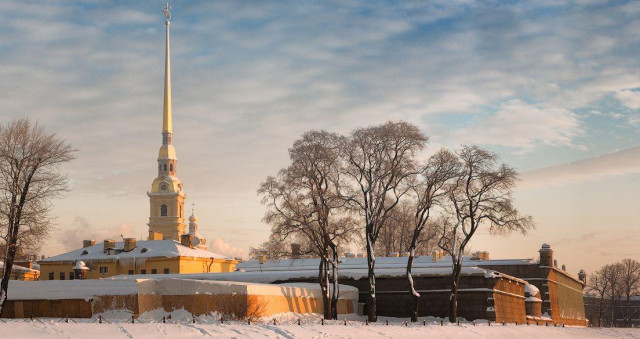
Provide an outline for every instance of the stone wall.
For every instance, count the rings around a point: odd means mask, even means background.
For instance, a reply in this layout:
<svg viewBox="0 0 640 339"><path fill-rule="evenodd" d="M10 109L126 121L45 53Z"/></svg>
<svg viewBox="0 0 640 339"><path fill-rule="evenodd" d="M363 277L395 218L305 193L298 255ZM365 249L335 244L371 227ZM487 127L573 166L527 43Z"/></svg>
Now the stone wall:
<svg viewBox="0 0 640 339"><path fill-rule="evenodd" d="M524 291L524 284L516 279L497 275L488 277L483 274L461 276L458 294L458 316L468 320L485 319L495 322L526 323L526 317ZM413 300L409 292L406 277L402 276L378 276L376 280L376 307L378 316L410 317L413 311ZM414 287L420 294L418 316L448 317L449 301L451 283L448 275L414 275ZM369 293L368 278L354 279L344 277L339 280L340 284L353 286L359 289L359 302L367 305ZM302 280L312 282L312 279Z"/></svg>
<svg viewBox="0 0 640 339"><path fill-rule="evenodd" d="M531 265L480 265L480 267L494 270L523 279L529 283L534 285L540 290L542 302L541 310L543 315L551 316L552 322L560 324L579 326L587 326L587 321L585 315L585 308L583 298L583 293L584 283L572 277L567 273L556 268L533 264Z"/></svg>

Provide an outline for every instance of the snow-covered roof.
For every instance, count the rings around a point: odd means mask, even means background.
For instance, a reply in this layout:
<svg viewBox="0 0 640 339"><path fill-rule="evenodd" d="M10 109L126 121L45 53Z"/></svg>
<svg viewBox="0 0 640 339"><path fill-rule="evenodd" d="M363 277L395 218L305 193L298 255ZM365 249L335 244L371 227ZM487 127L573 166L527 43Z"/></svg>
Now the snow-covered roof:
<svg viewBox="0 0 640 339"><path fill-rule="evenodd" d="M171 274L162 274L154 275L154 279L172 279L177 278L184 279L207 280L238 282L261 283L267 284L276 282L280 282L297 279L317 279L318 274L316 265L315 271L311 270L269 270L245 272L240 271L224 273ZM525 281L514 277L491 270L474 267L462 267L462 275L480 275L491 278L503 277L526 285ZM417 267L413 269L412 273L414 277L425 276L449 276L451 273L451 267L443 266L441 267ZM368 272L366 266L361 268L347 268L341 267L339 272L340 277L348 277L356 280L368 277ZM404 276L406 273L406 267L398 267L388 268L376 266L376 277L391 277ZM148 278L148 275L121 275L112 277L106 279L118 280L137 279Z"/></svg>
<svg viewBox="0 0 640 339"><path fill-rule="evenodd" d="M116 282L112 281L96 279L90 280L69 280L61 281L55 280L26 282L20 281L10 281L7 296L9 300L46 300L69 299L86 299L91 298L97 295L129 295L138 293L138 285L136 281L120 281Z"/></svg>
<svg viewBox="0 0 640 339"><path fill-rule="evenodd" d="M319 264L319 259L292 259L270 260L260 264L258 260L252 260L243 262L237 265L237 268L248 272L259 271L308 270L317 272ZM487 265L527 265L536 264L533 259L484 260L473 260L469 257L465 257L462 265L469 267ZM414 259L413 268L424 268L451 267L451 256L446 256L434 262L432 256L419 256ZM378 257L376 260L376 270L380 269L393 268L402 269L406 267L408 259L407 257ZM359 269L367 267L367 259L355 257L340 258L340 270L348 269L352 268Z"/></svg>
<svg viewBox="0 0 640 339"><path fill-rule="evenodd" d="M39 272L39 270L35 269L28 268L14 264L13 263L12 270L12 271L29 272ZM0 261L0 270L1 272L4 268L4 262Z"/></svg>
<svg viewBox="0 0 640 339"><path fill-rule="evenodd" d="M90 299L96 296L113 295L133 295L137 294L174 295L214 294L235 294L301 296L321 298L321 292L318 283L293 283L278 285L244 282L185 279L181 275L175 278L165 279L130 279L112 280L102 279L80 280L68 280L64 281L54 280L29 282L9 281L8 300L35 300ZM352 299L357 299L358 291L355 287L340 285L341 299L347 296Z"/></svg>
<svg viewBox="0 0 640 339"><path fill-rule="evenodd" d="M223 259L232 260L229 257L198 248L191 248L183 245L179 242L172 240L158 240L152 241L149 240L145 241L136 241L136 247L132 250L127 252L123 251L124 247L124 242L115 242L115 254L104 253L104 245L101 243L84 248L79 249L41 260L40 262L72 261L81 260L83 261L96 260L145 258L162 257L172 258L175 257L194 257Z"/></svg>

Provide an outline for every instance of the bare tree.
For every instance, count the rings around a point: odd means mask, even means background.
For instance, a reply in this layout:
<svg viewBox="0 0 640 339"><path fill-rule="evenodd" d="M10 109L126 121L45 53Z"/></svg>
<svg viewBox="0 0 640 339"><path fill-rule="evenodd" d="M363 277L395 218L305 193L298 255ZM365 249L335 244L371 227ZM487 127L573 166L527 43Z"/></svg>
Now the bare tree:
<svg viewBox="0 0 640 339"><path fill-rule="evenodd" d="M318 280L323 293L324 315L327 320L337 316L338 276L338 248L340 241L346 241L353 229L353 223L346 217L340 213L349 200L340 195L341 178L340 173L341 163L340 146L343 142L340 136L323 131L312 131L304 134L301 139L297 140L289 151L291 162L290 166L280 171L277 177L268 177L258 191L263 197L263 202L269 206L264 220L272 225L272 233L284 238L295 235L302 235L311 243L315 253L320 257ZM333 280L333 294L330 298L330 284Z"/></svg>
<svg viewBox="0 0 640 339"><path fill-rule="evenodd" d="M609 285L610 281L608 278L608 267L606 266L593 273L589 281L588 288L588 292L595 296L598 300L598 327L601 327L602 325L603 316L606 305L606 296L609 290Z"/></svg>
<svg viewBox="0 0 640 339"><path fill-rule="evenodd" d="M620 312L625 326L630 326L631 321L639 309L636 307L632 307L631 300L633 296L640 294L640 264L638 261L631 259L623 259L618 265L620 272L619 287L621 303L620 304ZM625 300L621 300L623 296Z"/></svg>
<svg viewBox="0 0 640 339"><path fill-rule="evenodd" d="M424 235L429 239L435 239L437 230L435 227L427 228L427 227L434 205L441 203L440 199L446 197L447 191L445 187L450 181L458 176L460 172L460 164L455 154L445 149L442 149L435 154L428 161L417 178L411 190L415 198L414 213L412 223L412 229L410 234L409 255L406 270L409 291L413 299L414 307L411 319L413 322L417 321L420 294L415 290L412 274L413 261L416 255L416 249L420 241L424 241Z"/></svg>
<svg viewBox="0 0 640 339"><path fill-rule="evenodd" d="M49 213L52 199L57 197L63 192L67 190L67 177L59 172L59 165L72 160L74 151L71 146L54 134L48 134L41 125L32 122L28 119L17 119L0 128L0 214L2 229L2 239L5 243L4 264L4 272L0 286L0 315L7 297L8 284L15 257L21 242L30 237L41 238L50 230L51 220Z"/></svg>
<svg viewBox="0 0 640 339"><path fill-rule="evenodd" d="M454 222L450 225L450 229L446 229L447 223L443 224L443 243L450 242L445 246L441 246L452 258L451 292L449 310L449 320L454 323L457 319L457 300L458 289L462 268L463 255L467 246L479 228L486 225L491 233L501 233L516 230L524 233L534 226L531 216L522 216L513 205L512 192L518 179L516 170L504 164L498 166L498 156L476 146L465 146L457 153L462 169L449 190L449 203Z"/></svg>
<svg viewBox="0 0 640 339"><path fill-rule="evenodd" d="M379 234L377 244L375 251L376 256L389 256L393 253L400 253L408 250L410 243L412 223L413 223L413 204L408 198L398 204L393 210L389 212L389 216L386 221ZM363 244L363 247L366 251L366 247Z"/></svg>
<svg viewBox="0 0 640 339"><path fill-rule="evenodd" d="M271 234L268 240L257 247L251 247L249 250L249 257L256 259L260 259L263 254L268 260L284 259L287 258L291 258L291 243L297 241L292 237L289 239L282 239L275 234ZM306 248L302 250L301 249L301 253L311 253L311 249Z"/></svg>
<svg viewBox="0 0 640 339"><path fill-rule="evenodd" d="M616 263L614 264L606 265L604 268L607 274L606 277L607 278L609 287L608 296L610 304L609 307L610 311L609 320L610 326L616 327L615 306L620 303L622 292L621 286L622 286L621 280L622 278L622 268L620 263Z"/></svg>
<svg viewBox="0 0 640 339"><path fill-rule="evenodd" d="M416 173L416 167L415 154L423 149L428 139L416 126L405 122L388 122L382 125L357 129L352 132L349 139L344 146L345 157L347 162L346 173L355 188L351 201L356 207L364 221L364 233L366 244L369 286L368 319L372 322L376 321L375 259L376 241L392 210L396 207L401 198L407 191L406 180Z"/></svg>

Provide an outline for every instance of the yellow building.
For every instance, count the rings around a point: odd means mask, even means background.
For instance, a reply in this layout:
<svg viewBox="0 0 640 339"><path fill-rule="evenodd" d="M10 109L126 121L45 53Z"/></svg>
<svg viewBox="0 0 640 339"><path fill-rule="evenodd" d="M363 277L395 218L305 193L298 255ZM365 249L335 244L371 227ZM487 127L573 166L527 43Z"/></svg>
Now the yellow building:
<svg viewBox="0 0 640 339"><path fill-rule="evenodd" d="M40 275L40 271L36 269L31 267L32 262L26 262L28 267L23 266L22 264L18 264L14 262L11 272L10 276L10 280L30 281L34 281L38 280ZM0 274L3 274L4 269L3 262L0 262Z"/></svg>
<svg viewBox="0 0 640 339"><path fill-rule="evenodd" d="M239 261L195 247L188 242L184 244L169 239L165 240L157 240L137 241L132 238L125 238L123 242L117 242L110 240L106 240L101 244L97 244L93 241L85 241L83 248L59 255L47 258L40 261L41 280L72 280L79 277L78 272L74 272L74 266L82 261L88 269L83 274L83 279L97 279L119 275L176 274L218 272L232 272ZM191 240L187 237L183 237L185 241Z"/></svg>

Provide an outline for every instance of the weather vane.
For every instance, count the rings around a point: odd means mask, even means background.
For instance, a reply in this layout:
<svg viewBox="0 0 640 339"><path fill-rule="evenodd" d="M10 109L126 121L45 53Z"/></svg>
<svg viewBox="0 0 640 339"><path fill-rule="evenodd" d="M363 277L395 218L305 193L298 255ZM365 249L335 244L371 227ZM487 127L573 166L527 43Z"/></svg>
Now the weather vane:
<svg viewBox="0 0 640 339"><path fill-rule="evenodd" d="M170 21L171 17L171 15L170 11L171 7L169 6L169 2L167 2L166 5L166 7L162 9L163 14L164 13L167 22Z"/></svg>

